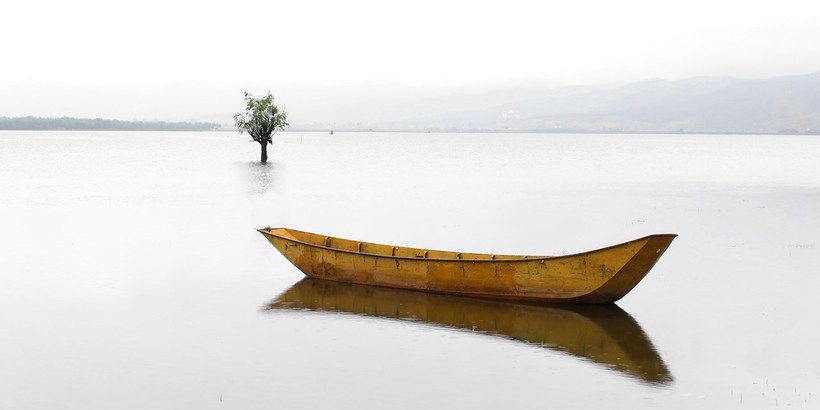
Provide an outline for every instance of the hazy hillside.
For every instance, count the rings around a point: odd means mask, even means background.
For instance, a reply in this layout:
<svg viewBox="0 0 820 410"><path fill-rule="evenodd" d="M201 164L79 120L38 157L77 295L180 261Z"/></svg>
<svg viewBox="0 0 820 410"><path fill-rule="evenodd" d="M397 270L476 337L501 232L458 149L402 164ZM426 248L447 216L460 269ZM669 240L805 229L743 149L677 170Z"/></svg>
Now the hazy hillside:
<svg viewBox="0 0 820 410"><path fill-rule="evenodd" d="M50 84L0 84L0 117L7 117L0 128L55 129L111 129L156 128L162 121L198 123L194 128L211 129L217 124L232 126L232 115L243 108L242 90L273 90L288 112L292 130L401 130L470 131L474 130L562 132L566 131L755 132L803 132L820 133L820 77L819 73L762 79L740 79L724 77L701 77L678 81L650 80L625 85L560 87L550 83L528 80L504 83L467 85L462 84L410 85L399 82L372 81L345 85L287 84L269 87L259 83L252 87L243 84L219 85L180 83L158 86L112 88ZM122 120L129 124L105 124L101 121L62 121L63 116L78 118L105 118ZM48 124L27 116L53 118Z"/></svg>
<svg viewBox="0 0 820 410"><path fill-rule="evenodd" d="M679 81L652 80L615 87L567 87L545 91L541 97L500 104L483 109L465 110L409 120L382 123L379 127L405 129L477 130L534 130L549 131L572 130L619 131L756 132L820 132L820 72L808 75L748 80L719 77L696 78Z"/></svg>
<svg viewBox="0 0 820 410"><path fill-rule="evenodd" d="M208 131L217 129L219 125L215 123L193 122L133 121L124 121L97 118L93 119L65 117L57 118L45 118L29 116L12 118L6 117L0 117L0 130L91 130L100 131L104 130L123 131Z"/></svg>

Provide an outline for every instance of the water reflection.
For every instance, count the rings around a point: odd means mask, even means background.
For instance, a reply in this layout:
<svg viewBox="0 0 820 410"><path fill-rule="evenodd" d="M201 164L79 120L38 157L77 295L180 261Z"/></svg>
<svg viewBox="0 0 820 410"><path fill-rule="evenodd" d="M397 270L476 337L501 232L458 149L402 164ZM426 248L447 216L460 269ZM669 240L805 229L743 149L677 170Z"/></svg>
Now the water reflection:
<svg viewBox="0 0 820 410"><path fill-rule="evenodd" d="M615 305L579 306L549 306L515 303L342 283L305 278L286 291L265 307L269 310L287 309L353 313L385 318L417 320L440 326L468 329L539 345L598 363L607 367L651 384L665 385L672 382L672 376L651 342L639 325L630 315Z"/></svg>
<svg viewBox="0 0 820 410"><path fill-rule="evenodd" d="M248 185L247 186L247 192L259 194L266 193L272 191L274 187L274 179L273 175L276 169L276 165L271 162L262 163L257 161L258 162L240 163L240 164L244 179Z"/></svg>

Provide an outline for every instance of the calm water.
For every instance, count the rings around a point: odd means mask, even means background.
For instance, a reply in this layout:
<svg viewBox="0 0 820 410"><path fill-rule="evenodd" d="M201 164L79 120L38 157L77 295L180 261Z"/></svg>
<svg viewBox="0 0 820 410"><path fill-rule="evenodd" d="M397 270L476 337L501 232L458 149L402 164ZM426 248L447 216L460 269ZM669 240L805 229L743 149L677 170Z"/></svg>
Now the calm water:
<svg viewBox="0 0 820 410"><path fill-rule="evenodd" d="M268 165L257 164L258 146L233 133L0 132L0 408L25 409L516 408L815 408L820 404L819 299L820 138L791 136L573 135L482 134L282 133L275 140ZM376 242L486 253L564 254L605 246L655 232L680 235L646 279L615 306L589 308L530 306L308 281L253 229L269 224Z"/></svg>

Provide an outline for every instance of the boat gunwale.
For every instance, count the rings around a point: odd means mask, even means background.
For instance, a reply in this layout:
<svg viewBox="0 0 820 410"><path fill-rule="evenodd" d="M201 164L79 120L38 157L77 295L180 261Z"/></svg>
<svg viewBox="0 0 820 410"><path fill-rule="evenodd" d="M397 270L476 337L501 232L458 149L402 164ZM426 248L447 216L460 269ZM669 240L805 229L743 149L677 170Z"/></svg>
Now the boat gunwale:
<svg viewBox="0 0 820 410"><path fill-rule="evenodd" d="M314 233L287 228L273 228L267 227L256 230L264 235L270 235L288 241L316 248L348 254L377 257L395 260L430 261L443 262L449 262L494 263L501 262L508 263L512 262L525 263L535 261L553 260L564 258L571 258L583 256L624 246L636 242L652 238L668 236L677 237L677 234L653 234L624 242L592 250L572 254L553 256L543 256L513 255L521 258L519 259L470 259L448 258L430 258L386 255L347 250L314 244L270 232L270 230L278 229L318 235ZM405 246L404 248L443 252L450 252L459 253L454 251L443 251L409 247ZM374 245L389 246L398 246L392 245L367 242ZM353 241L345 238L330 237L331 238ZM481 255L493 255L491 254L477 253Z"/></svg>

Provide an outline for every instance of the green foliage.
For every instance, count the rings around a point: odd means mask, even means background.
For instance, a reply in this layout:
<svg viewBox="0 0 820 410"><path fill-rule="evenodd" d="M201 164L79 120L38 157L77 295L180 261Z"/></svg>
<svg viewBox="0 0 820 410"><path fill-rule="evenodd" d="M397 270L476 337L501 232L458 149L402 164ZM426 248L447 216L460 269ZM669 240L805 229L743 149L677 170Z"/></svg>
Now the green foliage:
<svg viewBox="0 0 820 410"><path fill-rule="evenodd" d="M245 90L244 97L246 104L245 112L238 113L234 116L235 124L240 133L246 132L251 136L253 140L263 145L268 144L272 144L272 137L277 131L284 130L285 126L289 125L287 121L287 113L276 105L273 97L269 91L265 96L256 99Z"/></svg>

